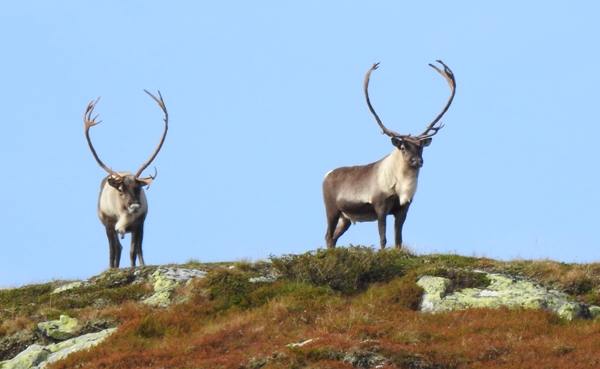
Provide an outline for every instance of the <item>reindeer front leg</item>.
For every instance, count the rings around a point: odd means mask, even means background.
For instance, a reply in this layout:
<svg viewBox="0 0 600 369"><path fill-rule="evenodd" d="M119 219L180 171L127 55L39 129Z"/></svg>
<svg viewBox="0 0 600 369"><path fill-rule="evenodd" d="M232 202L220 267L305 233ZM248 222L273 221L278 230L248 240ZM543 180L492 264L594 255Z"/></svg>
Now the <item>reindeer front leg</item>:
<svg viewBox="0 0 600 369"><path fill-rule="evenodd" d="M106 226L105 225L107 237L109 242L109 268L118 268L120 263L120 259L122 250L122 246L119 241L118 235L111 224Z"/></svg>
<svg viewBox="0 0 600 369"><path fill-rule="evenodd" d="M402 231L403 225L406 219L410 203L411 202L407 202L407 203L401 206L399 211L394 214L395 220L395 228L394 226L395 234L395 248L401 249L402 245Z"/></svg>
<svg viewBox="0 0 600 369"><path fill-rule="evenodd" d="M129 212L122 212L120 215L118 220L114 227L115 232L119 235L121 239L123 239L125 234L126 234L127 227L129 227L133 221L132 216Z"/></svg>
<svg viewBox="0 0 600 369"><path fill-rule="evenodd" d="M387 214L384 212L380 214L378 214L378 219L377 219L380 238L380 245L382 250L385 249L387 243L386 234L386 218Z"/></svg>
<svg viewBox="0 0 600 369"><path fill-rule="evenodd" d="M139 260L140 266L144 267L145 263L143 257L142 247L143 233L143 221L139 226L132 230L131 235L131 247L130 254L131 266L135 268L136 256Z"/></svg>

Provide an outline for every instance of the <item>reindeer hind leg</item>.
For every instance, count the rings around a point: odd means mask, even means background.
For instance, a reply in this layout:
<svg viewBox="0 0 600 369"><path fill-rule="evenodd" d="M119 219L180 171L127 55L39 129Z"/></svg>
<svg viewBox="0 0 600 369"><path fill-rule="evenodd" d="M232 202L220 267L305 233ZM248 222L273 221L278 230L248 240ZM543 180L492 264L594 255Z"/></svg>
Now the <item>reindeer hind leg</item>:
<svg viewBox="0 0 600 369"><path fill-rule="evenodd" d="M335 235L340 218L341 214L340 212L327 212L327 229L325 237L327 248L335 248L336 243L337 239L334 235Z"/></svg>
<svg viewBox="0 0 600 369"><path fill-rule="evenodd" d="M337 226L333 235L333 241L334 245L336 244L338 239L348 230L352 223L349 219L343 216L340 216L338 222Z"/></svg>

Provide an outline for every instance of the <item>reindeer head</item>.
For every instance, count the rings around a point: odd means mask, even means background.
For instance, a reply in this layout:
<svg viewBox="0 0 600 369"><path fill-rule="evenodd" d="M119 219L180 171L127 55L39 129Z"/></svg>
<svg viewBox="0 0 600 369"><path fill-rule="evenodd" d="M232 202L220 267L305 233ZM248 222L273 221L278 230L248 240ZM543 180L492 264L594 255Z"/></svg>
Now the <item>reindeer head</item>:
<svg viewBox="0 0 600 369"><path fill-rule="evenodd" d="M121 208L131 214L135 214L139 212L142 207L142 188L147 185L147 181L142 181L136 178L133 174L125 172L121 172L118 174L121 178L115 178L112 174L107 177L106 181L110 187L117 191L120 200L118 203Z"/></svg>
<svg viewBox="0 0 600 369"><path fill-rule="evenodd" d="M142 171L146 169L154 159L160 150L164 142L168 128L168 114L163 100L159 90L159 99L147 91L143 90L149 95L159 104L165 115L164 119L165 127L163 134L158 146L147 162L137 171L135 175L124 172L118 173L107 167L99 158L91 142L88 129L102 122L94 120L99 116L91 117L93 110L99 98L89 104L84 114L85 132L86 138L90 149L94 157L100 166L107 171L109 175L106 180L109 185L118 191L120 198L121 196L123 206L131 213L136 213L140 207L140 199L142 187L149 186L156 177L156 167L154 176L145 177L145 178L140 177Z"/></svg>

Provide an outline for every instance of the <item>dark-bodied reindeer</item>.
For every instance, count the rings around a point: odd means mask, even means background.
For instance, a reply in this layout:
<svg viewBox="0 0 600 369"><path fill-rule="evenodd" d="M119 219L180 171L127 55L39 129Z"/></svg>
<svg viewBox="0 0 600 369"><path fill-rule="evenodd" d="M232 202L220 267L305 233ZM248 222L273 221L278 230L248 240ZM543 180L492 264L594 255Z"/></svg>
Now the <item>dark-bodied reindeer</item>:
<svg viewBox="0 0 600 369"><path fill-rule="evenodd" d="M326 175L323 184L323 193L328 227L325 238L328 248L334 248L338 239L355 222L377 221L381 248L386 247L386 217L394 214L395 248L402 248L402 229L410 205L417 188L419 169L423 166L422 149L430 145L432 138L444 125L435 125L448 109L454 97L456 84L453 73L442 61L437 60L445 68L441 70L432 64L428 64L445 77L451 89L450 98L441 112L419 136L403 135L390 130L384 126L371 105L368 93L368 86L371 72L378 68L379 63L375 63L365 76L364 89L367 104L378 124L385 134L391 137L392 144L396 147L391 154L374 163L358 166L337 168Z"/></svg>
<svg viewBox="0 0 600 369"><path fill-rule="evenodd" d="M164 112L164 119L165 125L164 132L158 146L147 162L137 171L135 175L129 172L115 172L102 163L95 151L89 136L89 129L102 121L95 121L98 115L91 119L92 112L99 98L89 104L84 114L85 134L90 149L94 157L100 166L110 174L102 180L97 211L100 219L106 229L109 245L109 260L111 268L119 268L122 247L119 240L119 235L123 240L125 233L131 233L131 248L130 252L131 266L134 268L137 256L141 266L145 266L142 250L143 231L144 223L148 210L148 206L143 187L149 186L156 177L156 167L154 176L142 178L141 173L151 164L163 145L168 129L168 114L165 105L159 90L159 99L144 89L144 91L155 100Z"/></svg>

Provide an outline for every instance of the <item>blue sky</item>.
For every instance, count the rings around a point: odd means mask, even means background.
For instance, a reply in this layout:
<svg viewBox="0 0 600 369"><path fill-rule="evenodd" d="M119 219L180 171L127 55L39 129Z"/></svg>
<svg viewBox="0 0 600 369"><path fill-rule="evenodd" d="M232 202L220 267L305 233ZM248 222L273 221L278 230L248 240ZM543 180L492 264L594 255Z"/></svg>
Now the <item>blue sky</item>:
<svg viewBox="0 0 600 369"><path fill-rule="evenodd" d="M170 114L170 128L165 144L154 162L159 174L147 194L150 209L145 228L144 255L147 264L182 263L194 258L203 262L265 259L271 254L302 253L324 246L325 219L320 187L325 173L336 167L371 163L395 149L378 128L365 103L362 88L363 76L374 62L382 63L371 79L370 99L387 128L403 133L419 134L441 109L449 96L448 85L428 64L440 58L454 71L457 83L456 98L442 120L446 125L425 150L419 185L404 228L404 241L417 253L448 252L505 259L551 259L568 262L594 262L600 259L599 145L600 67L600 3L551 1L455 2L360 1L244 2L186 2L112 1L48 2L6 2L0 14L1 80L0 190L2 229L0 233L0 288L59 279L86 279L108 267L108 243L95 209L103 170L96 164L85 142L82 117L87 103L101 95L96 111L104 122L92 129L92 139L102 160L115 170L136 171L153 151L162 132L162 111L142 90L161 91ZM337 244L377 245L378 239L376 223L362 223L352 227ZM129 266L127 235L121 266Z"/></svg>

